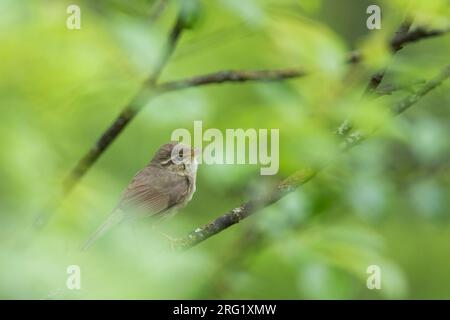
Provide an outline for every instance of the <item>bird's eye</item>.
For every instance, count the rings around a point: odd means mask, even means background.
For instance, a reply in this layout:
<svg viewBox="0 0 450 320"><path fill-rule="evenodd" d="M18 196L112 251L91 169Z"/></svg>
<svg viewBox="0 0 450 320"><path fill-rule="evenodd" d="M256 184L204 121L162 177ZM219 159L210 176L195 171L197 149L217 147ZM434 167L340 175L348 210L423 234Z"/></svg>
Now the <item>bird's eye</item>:
<svg viewBox="0 0 450 320"><path fill-rule="evenodd" d="M184 159L184 154L183 149L180 149L176 157L176 160L180 162Z"/></svg>

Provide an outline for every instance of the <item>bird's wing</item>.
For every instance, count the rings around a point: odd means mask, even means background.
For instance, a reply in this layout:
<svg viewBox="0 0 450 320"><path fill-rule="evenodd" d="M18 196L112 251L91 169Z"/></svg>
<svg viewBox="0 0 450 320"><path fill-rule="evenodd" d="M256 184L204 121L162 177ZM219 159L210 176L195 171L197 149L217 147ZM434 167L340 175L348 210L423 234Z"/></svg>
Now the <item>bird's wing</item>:
<svg viewBox="0 0 450 320"><path fill-rule="evenodd" d="M156 168L148 168L148 167L137 173L124 192L118 206L109 217L86 242L82 248L84 251L95 241L108 230L113 226L128 218L131 218L130 213L133 212L147 216L159 215L165 212L181 202L188 195L190 183L187 178Z"/></svg>
<svg viewBox="0 0 450 320"><path fill-rule="evenodd" d="M121 208L127 209L140 210L138 211L144 210L152 214L156 214L160 212L164 211L169 207L170 195L163 190L159 190L153 186L142 180L146 179L137 179L132 182L128 187L123 195L120 205Z"/></svg>
<svg viewBox="0 0 450 320"><path fill-rule="evenodd" d="M180 195L185 194L188 187L186 183L183 183L183 177L182 177L154 168L145 169L138 173L131 182L125 191L120 202L119 207L126 210L128 208L143 212L147 215L154 215L165 212L178 202Z"/></svg>

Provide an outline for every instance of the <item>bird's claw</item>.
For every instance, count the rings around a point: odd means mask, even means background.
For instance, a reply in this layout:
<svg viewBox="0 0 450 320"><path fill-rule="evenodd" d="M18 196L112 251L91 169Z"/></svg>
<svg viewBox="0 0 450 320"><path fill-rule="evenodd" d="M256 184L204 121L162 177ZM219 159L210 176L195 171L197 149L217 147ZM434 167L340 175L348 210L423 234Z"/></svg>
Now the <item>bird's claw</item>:
<svg viewBox="0 0 450 320"><path fill-rule="evenodd" d="M157 231L157 232L165 238L166 238L169 243L170 247L171 250L174 251L180 248L180 246L184 243L183 239L179 238L175 238L155 228L153 229Z"/></svg>

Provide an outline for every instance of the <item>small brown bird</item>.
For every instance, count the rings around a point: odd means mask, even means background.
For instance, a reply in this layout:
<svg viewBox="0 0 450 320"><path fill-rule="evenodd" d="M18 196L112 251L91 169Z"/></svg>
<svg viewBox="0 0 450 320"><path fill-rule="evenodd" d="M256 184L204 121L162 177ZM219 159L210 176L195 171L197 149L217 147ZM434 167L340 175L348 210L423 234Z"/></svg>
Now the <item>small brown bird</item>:
<svg viewBox="0 0 450 320"><path fill-rule="evenodd" d="M99 237L112 227L126 220L142 217L151 217L155 219L153 222L155 224L166 218L174 215L178 210L182 208L191 200L196 188L196 173L197 169L196 150L186 145L176 142L172 142L161 146L147 166L136 174L128 186L123 193L121 199L116 207L107 219L92 235L80 249L85 250L91 246Z"/></svg>

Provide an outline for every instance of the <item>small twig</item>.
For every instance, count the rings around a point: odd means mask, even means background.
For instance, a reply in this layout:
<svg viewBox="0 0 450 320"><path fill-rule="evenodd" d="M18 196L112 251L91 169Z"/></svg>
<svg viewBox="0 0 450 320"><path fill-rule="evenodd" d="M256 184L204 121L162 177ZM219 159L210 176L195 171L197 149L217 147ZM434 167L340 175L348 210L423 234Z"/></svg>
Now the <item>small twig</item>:
<svg viewBox="0 0 450 320"><path fill-rule="evenodd" d="M401 39L404 34L408 33L410 27L412 23L412 18L407 17L402 23L395 33L395 34L390 42L392 52L395 54L401 48L400 41L395 39ZM382 69L384 70L378 71L371 76L365 90L364 91L363 96L369 95L375 91L381 83L384 77L386 70ZM336 129L336 134L344 138L349 134L353 127L350 117L347 117L339 126L337 130ZM358 56L356 51L348 60L351 64L352 60L358 62L362 59L360 53ZM396 47L393 46L393 43L396 43Z"/></svg>
<svg viewBox="0 0 450 320"><path fill-rule="evenodd" d="M220 84L226 82L266 81L276 81L293 78L298 78L307 74L303 70L290 68L291 69L265 70L248 71L242 70L232 70L222 71L180 80L163 83L158 86L158 90L161 92L171 91L204 85L215 84Z"/></svg>
<svg viewBox="0 0 450 320"><path fill-rule="evenodd" d="M419 81L415 81L412 83L408 83L388 84L384 85L378 88L375 92L375 98L393 94L395 92L404 90L402 91L414 92L413 88L423 84L426 82L423 80L417 80Z"/></svg>
<svg viewBox="0 0 450 320"><path fill-rule="evenodd" d="M420 40L445 34L449 31L448 29L440 30L427 30L422 27L418 27L410 32L398 34L391 42L391 48L395 51L399 50L407 43L420 41Z"/></svg>
<svg viewBox="0 0 450 320"><path fill-rule="evenodd" d="M445 34L449 30L431 30L427 31L424 27L419 27L414 30L407 32L412 22L411 20L407 20L399 29L393 39L391 40L390 45L393 54L394 54L403 48L404 45L412 42L416 42L420 40ZM377 88L383 80L386 70L382 70L372 75L371 79L367 88L366 89L366 93L371 93L375 92Z"/></svg>
<svg viewBox="0 0 450 320"><path fill-rule="evenodd" d="M408 96L392 107L391 111L394 115L398 115L402 113L409 108L414 104L421 98L434 89L440 85L446 80L450 77L450 65L447 65L438 76L433 79L429 81L420 89L416 92Z"/></svg>
<svg viewBox="0 0 450 320"><path fill-rule="evenodd" d="M186 249L194 246L204 241L214 235L237 223L261 209L270 205L279 200L302 185L314 178L321 169L316 169L308 168L297 171L279 184L268 196L257 198L250 200L222 215L207 224L196 229L177 241L177 248L182 249ZM399 115L408 109L429 92L444 82L450 75L450 64L436 77L428 82L419 90L415 93L408 96L392 107L391 110L393 116ZM369 136L359 132L353 134L346 138L342 151L346 151L360 143Z"/></svg>
<svg viewBox="0 0 450 320"><path fill-rule="evenodd" d="M408 32L413 21L410 17L407 17L397 30L394 36L390 42L390 46L393 54L394 54L401 49L403 44L401 40L405 38L405 36ZM371 76L368 84L365 90L364 94L369 94L376 90L382 81L385 74L386 68L375 73ZM419 38L415 39L418 40Z"/></svg>
<svg viewBox="0 0 450 320"><path fill-rule="evenodd" d="M412 18L407 18L398 29L390 43L390 47L393 54L394 54L403 48L403 46L409 43L414 42L420 41L420 40L445 34L449 31L448 29L438 30L427 30L423 27L418 27L412 31L408 31L412 23ZM375 92L375 91L383 80L386 70L382 70L377 72L371 76L370 80L365 92L366 94Z"/></svg>

